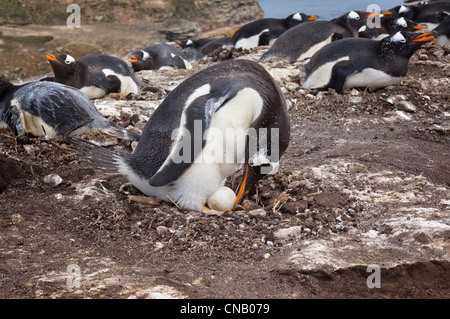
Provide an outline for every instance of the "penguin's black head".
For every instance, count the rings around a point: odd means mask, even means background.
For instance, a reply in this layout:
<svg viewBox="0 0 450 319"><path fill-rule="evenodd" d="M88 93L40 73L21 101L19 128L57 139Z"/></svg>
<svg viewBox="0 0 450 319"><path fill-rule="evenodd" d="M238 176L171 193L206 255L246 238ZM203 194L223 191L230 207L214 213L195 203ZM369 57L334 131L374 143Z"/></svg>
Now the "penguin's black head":
<svg viewBox="0 0 450 319"><path fill-rule="evenodd" d="M399 5L398 6L391 8L389 11L393 12L393 14L401 17L405 17L406 18L411 19L414 17L415 13L415 6L411 6Z"/></svg>
<svg viewBox="0 0 450 319"><path fill-rule="evenodd" d="M290 28L301 23L308 21L313 21L319 18L318 16L313 16L302 13L297 12L288 16L285 20L285 22L287 27Z"/></svg>
<svg viewBox="0 0 450 319"><path fill-rule="evenodd" d="M153 60L151 55L147 51L141 50L140 51L136 51L131 54L130 60L132 67L135 72L143 70L149 70L153 69Z"/></svg>
<svg viewBox="0 0 450 319"><path fill-rule="evenodd" d="M389 31L392 35L393 34L399 31L410 31L426 29L427 27L426 25L418 24L415 22L409 19L402 17L395 16L392 16L388 17L383 17L382 23L386 23L386 27Z"/></svg>
<svg viewBox="0 0 450 319"><path fill-rule="evenodd" d="M0 97L5 93L11 88L14 86L12 83L7 80L1 75L0 76Z"/></svg>
<svg viewBox="0 0 450 319"><path fill-rule="evenodd" d="M425 43L433 40L436 36L435 32L421 33L414 32L410 31L399 31L393 35L384 39L381 41L382 49L382 54L386 56L394 54L399 54L404 57L410 58L414 53L418 49Z"/></svg>
<svg viewBox="0 0 450 319"><path fill-rule="evenodd" d="M65 75L74 73L76 69L77 63L75 59L71 56L67 54L58 54L54 55L47 52L46 57L50 64L56 77L65 76Z"/></svg>
<svg viewBox="0 0 450 319"><path fill-rule="evenodd" d="M179 45L181 48L192 47L196 47L195 42L190 39L183 41L175 41L175 43Z"/></svg>

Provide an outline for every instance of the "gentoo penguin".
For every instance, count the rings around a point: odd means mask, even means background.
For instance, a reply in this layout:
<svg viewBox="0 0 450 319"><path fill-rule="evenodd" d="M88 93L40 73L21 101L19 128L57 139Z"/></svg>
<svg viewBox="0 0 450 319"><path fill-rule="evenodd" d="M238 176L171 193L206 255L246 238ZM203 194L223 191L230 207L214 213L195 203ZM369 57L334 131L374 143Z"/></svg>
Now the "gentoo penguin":
<svg viewBox="0 0 450 319"><path fill-rule="evenodd" d="M182 51L188 48L195 48L199 50L204 55L208 55L215 51L216 49L221 48L230 48L234 46L233 44L232 37L228 37L214 38L208 38L196 40L178 41L175 42L182 47Z"/></svg>
<svg viewBox="0 0 450 319"><path fill-rule="evenodd" d="M352 33L347 29L337 23L329 21L319 21L319 20L301 24L291 28L278 37L271 47L260 57L260 62L266 62L276 57L286 59L291 63L304 60L309 58L322 47L331 42L343 38L352 37Z"/></svg>
<svg viewBox="0 0 450 319"><path fill-rule="evenodd" d="M175 43L179 45L181 48L185 48L190 47L200 49L201 47L214 40L214 38L203 38L195 40L190 39L183 41L175 41Z"/></svg>
<svg viewBox="0 0 450 319"><path fill-rule="evenodd" d="M235 48L249 49L264 45L271 45L275 39L279 37L284 32L290 28L303 22L316 20L319 17L307 15L303 13L290 14L286 19L266 18L260 19L246 24L239 28L232 36L233 44Z"/></svg>
<svg viewBox="0 0 450 319"><path fill-rule="evenodd" d="M191 69L192 65L186 60L184 55L179 49L172 45L165 43L156 43L151 45L150 45L141 50L132 53L130 59L131 64L135 72L143 70L158 70L164 67L176 67L182 69Z"/></svg>
<svg viewBox="0 0 450 319"><path fill-rule="evenodd" d="M300 73L301 85L305 88L316 88L325 90L332 88L339 92L353 87L370 88L375 89L398 84L407 73L409 60L412 55L422 44L435 38L432 33L419 34L414 32L397 32L396 34L378 41L362 38L353 38L345 39L331 43L319 50L303 67Z"/></svg>
<svg viewBox="0 0 450 319"><path fill-rule="evenodd" d="M393 8L389 10L400 16L405 17L419 23L428 23L429 25L428 29L433 29L441 22L450 14L450 2L446 1L436 1L436 2L413 4L415 5L400 5Z"/></svg>
<svg viewBox="0 0 450 319"><path fill-rule="evenodd" d="M15 135L29 134L35 136L41 136L46 135L52 138L60 135L65 136L75 136L90 130L96 130L128 140L139 140L139 135L122 128L100 115L93 103L78 89L55 82L47 81L37 81L18 86L14 85L0 76L0 120L6 122Z"/></svg>
<svg viewBox="0 0 450 319"><path fill-rule="evenodd" d="M86 55L76 59L67 54L59 54L55 55L47 53L46 56L53 70L56 82L68 85L79 89L91 99L101 98L110 93L120 93L120 95L125 96L131 93L134 94L139 94L139 81L134 73L124 61L116 57L99 54L94 54Z"/></svg>
<svg viewBox="0 0 450 319"><path fill-rule="evenodd" d="M319 20L297 25L291 28L278 37L269 50L264 53L260 58L260 62L266 62L275 57L285 58L291 63L308 59L312 57L316 52L329 43L340 39L357 36L357 30L361 28L360 24L364 25L367 18L380 13L375 13L351 11L331 21L321 21Z"/></svg>
<svg viewBox="0 0 450 319"><path fill-rule="evenodd" d="M434 30L435 33L436 31L436 42L442 45L450 46L450 16L447 16Z"/></svg>
<svg viewBox="0 0 450 319"><path fill-rule="evenodd" d="M367 38L376 40L380 40L384 38L394 34L400 31L409 31L422 30L428 27L425 25L416 23L416 22L406 18L394 15L390 15L386 16L382 15L380 18L380 27L369 27L366 25L362 26L358 31L358 36L363 38Z"/></svg>
<svg viewBox="0 0 450 319"><path fill-rule="evenodd" d="M257 181L277 167L279 161L288 146L290 135L290 127L285 98L279 86L269 73L259 64L250 60L238 59L215 64L195 74L184 81L170 93L155 111L144 128L140 141L133 153L118 154L80 139L72 139L73 146L86 158L103 165L103 169L108 172L127 176L131 184L148 196L154 196L167 201L171 200L183 209L201 210L211 197L217 192L223 193L222 187L226 178L243 166L244 178L237 192L236 198L227 209L233 208L235 204L243 200L248 192L254 192Z"/></svg>

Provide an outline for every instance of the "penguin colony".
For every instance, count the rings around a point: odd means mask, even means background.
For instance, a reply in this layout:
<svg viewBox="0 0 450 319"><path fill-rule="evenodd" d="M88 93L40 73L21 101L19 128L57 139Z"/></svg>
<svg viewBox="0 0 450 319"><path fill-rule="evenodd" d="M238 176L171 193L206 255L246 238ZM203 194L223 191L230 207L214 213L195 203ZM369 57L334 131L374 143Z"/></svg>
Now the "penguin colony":
<svg viewBox="0 0 450 319"><path fill-rule="evenodd" d="M146 195L173 202L183 209L202 210L206 209L231 210L248 195L254 193L258 180L276 170L289 144L290 130L286 101L280 87L264 67L265 62L277 57L291 62L304 61L299 72L299 82L303 87L324 90L333 89L340 92L354 87L376 89L398 84L407 73L409 59L422 44L433 40L443 45L450 45L450 1L431 1L427 3L402 5L380 12L351 11L330 21L320 20L318 16L297 12L283 19L264 18L241 26L232 36L151 44L130 54L128 61L107 55L93 54L76 58L68 54L47 53L46 57L55 76L17 86L0 76L0 120L6 123L16 136L26 134L34 136L65 137L84 161L106 172L125 175L130 183ZM118 126L100 115L91 100L116 92L121 98L137 95L144 84L138 75L140 70L160 70L166 68L191 69L194 62L222 48L251 49L260 46L270 46L258 62L240 59L217 63L189 77L167 96L148 121L140 136ZM133 141L139 141L133 153L120 154L77 137L90 129ZM241 169L242 175L241 183L235 191L224 186L226 179ZM378 26L370 25L377 18Z"/></svg>

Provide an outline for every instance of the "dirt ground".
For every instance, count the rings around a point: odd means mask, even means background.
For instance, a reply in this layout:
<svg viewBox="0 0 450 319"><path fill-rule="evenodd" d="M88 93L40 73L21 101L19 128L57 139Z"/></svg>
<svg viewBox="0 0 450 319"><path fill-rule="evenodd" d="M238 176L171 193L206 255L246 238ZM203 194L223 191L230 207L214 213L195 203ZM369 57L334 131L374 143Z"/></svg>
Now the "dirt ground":
<svg viewBox="0 0 450 319"><path fill-rule="evenodd" d="M122 177L102 174L80 162L78 157L63 141L23 137L15 139L8 128L0 129L0 298L343 298L450 298L450 49L429 43L412 57L408 74L401 85L373 92L360 90L347 91L341 94L302 89L297 81L298 65L279 61L264 64L282 86L290 107L292 138L287 153L282 157L280 170L259 183L258 194L233 211L204 213L181 210L171 204L143 196ZM98 108L111 106L109 117L125 127L130 125L139 128L169 91L189 75L211 64L230 57L256 59L264 52L265 47L251 52L225 52L195 63L193 70L145 71L139 74L150 81L140 95L129 100L120 100L110 97L96 101ZM381 288L369 288L367 266L370 260L381 266ZM372 237L374 248L383 239L383 254L364 249L368 234L378 234ZM108 148L131 151L130 143L114 140ZM44 177L55 173L63 179L56 187ZM415 221L429 218L411 236L398 230L416 230ZM308 256L308 247L327 247ZM326 259L337 254L340 259ZM234 178L228 183L235 186Z"/></svg>

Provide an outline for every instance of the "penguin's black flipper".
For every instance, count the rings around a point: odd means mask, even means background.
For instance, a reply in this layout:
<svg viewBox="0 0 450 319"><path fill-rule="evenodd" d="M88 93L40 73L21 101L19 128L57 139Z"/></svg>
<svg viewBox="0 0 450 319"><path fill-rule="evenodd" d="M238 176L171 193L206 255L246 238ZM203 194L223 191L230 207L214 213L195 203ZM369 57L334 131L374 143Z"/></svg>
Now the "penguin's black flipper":
<svg viewBox="0 0 450 319"><path fill-rule="evenodd" d="M183 58L179 56L174 56L172 60L173 67L174 66L175 66L181 69L186 69L186 65Z"/></svg>
<svg viewBox="0 0 450 319"><path fill-rule="evenodd" d="M329 89L330 88L335 89L338 93L342 92L347 76L351 74L356 72L355 68L350 61L342 61L333 66L330 81L324 89L325 90Z"/></svg>
<svg viewBox="0 0 450 319"><path fill-rule="evenodd" d="M166 185L174 181L184 173L194 162L206 143L204 139L205 132L210 126L212 117L215 111L219 109L222 105L228 101L227 96L219 98L213 96L213 94L209 94L198 97L194 100L185 111L185 125L177 130L178 138L171 147L172 151L158 171L153 176L150 180L150 185L155 187Z"/></svg>

